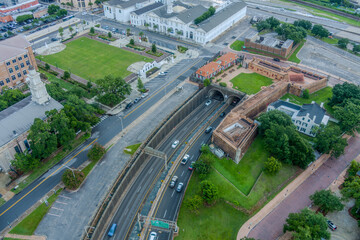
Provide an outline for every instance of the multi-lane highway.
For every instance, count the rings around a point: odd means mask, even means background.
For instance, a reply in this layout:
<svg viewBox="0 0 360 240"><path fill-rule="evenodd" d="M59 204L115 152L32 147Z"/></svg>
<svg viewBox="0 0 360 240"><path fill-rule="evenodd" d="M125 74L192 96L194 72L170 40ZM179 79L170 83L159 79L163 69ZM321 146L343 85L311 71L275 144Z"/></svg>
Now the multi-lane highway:
<svg viewBox="0 0 360 240"><path fill-rule="evenodd" d="M65 169L64 165L74 168L78 167L87 160L87 151L94 142L104 145L120 132L122 131L122 126L125 128L161 99L166 94L189 76L200 66L206 61L203 59L192 59L188 60L183 60L168 70L168 75L165 77L157 77L145 85L150 91L150 95L139 103L135 105L120 116L112 116L107 118L92 130L93 136L81 145L56 165L43 175L10 200L0 207L0 230L2 230L13 222L61 181L62 174Z"/></svg>
<svg viewBox="0 0 360 240"><path fill-rule="evenodd" d="M117 222L118 226L115 233L114 239L127 239L132 229L137 214L141 208L141 206L154 183L160 175L164 167L164 161L155 157L151 157L133 184L129 189L125 197L122 201L118 209L113 218L112 224ZM176 153L180 147L181 148L185 141L196 128L200 124L219 107L222 103L214 99L209 106L205 106L205 102L198 107L173 130L156 149L157 149L166 153L170 162L172 157L176 157ZM176 139L180 143L174 148L171 146ZM109 239L105 233L104 239Z"/></svg>

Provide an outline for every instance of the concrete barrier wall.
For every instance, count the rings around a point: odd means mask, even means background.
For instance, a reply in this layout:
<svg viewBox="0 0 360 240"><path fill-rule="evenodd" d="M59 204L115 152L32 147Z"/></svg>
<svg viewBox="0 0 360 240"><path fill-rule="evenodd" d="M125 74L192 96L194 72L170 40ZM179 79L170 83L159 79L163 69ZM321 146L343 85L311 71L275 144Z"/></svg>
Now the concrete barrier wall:
<svg viewBox="0 0 360 240"><path fill-rule="evenodd" d="M101 239L108 227L127 190L127 189L135 179L136 175L140 173L140 171L150 158L148 155L143 153L143 149L147 146L154 148L156 148L176 126L198 106L203 103L207 95L209 89L206 88L201 90L195 95L186 100L183 105L182 105L165 119L159 126L148 138L137 151L137 152L119 176L115 182L107 197L105 199L102 205L98 211L94 219L92 220L91 227L95 227L94 231L91 235L91 239ZM86 235L84 235L84 239L88 239Z"/></svg>

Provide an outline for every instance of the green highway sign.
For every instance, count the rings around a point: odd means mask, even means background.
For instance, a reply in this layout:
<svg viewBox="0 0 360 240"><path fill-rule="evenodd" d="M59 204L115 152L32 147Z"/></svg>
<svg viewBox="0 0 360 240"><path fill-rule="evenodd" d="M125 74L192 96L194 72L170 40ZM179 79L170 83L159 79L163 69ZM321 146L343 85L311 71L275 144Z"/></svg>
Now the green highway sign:
<svg viewBox="0 0 360 240"><path fill-rule="evenodd" d="M169 224L161 221L155 220L151 220L151 224L156 227L160 227L162 228L169 229Z"/></svg>

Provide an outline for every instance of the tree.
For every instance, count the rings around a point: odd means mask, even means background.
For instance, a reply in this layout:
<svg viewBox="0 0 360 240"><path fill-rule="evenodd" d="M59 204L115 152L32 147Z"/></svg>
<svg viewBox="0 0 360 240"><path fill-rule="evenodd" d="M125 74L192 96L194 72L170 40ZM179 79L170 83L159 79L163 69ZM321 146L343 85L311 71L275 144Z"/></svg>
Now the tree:
<svg viewBox="0 0 360 240"><path fill-rule="evenodd" d="M49 15L53 15L54 14L60 10L60 7L56 5L52 4L48 6L48 13Z"/></svg>
<svg viewBox="0 0 360 240"><path fill-rule="evenodd" d="M343 49L346 49L348 44L349 44L349 39L345 38L341 38L340 40L339 38L338 45L339 47Z"/></svg>
<svg viewBox="0 0 360 240"><path fill-rule="evenodd" d="M60 87L59 83L55 82L57 83L53 83L47 84L45 86L47 91L51 97L58 101L63 101L65 98L66 93L63 88Z"/></svg>
<svg viewBox="0 0 360 240"><path fill-rule="evenodd" d="M69 30L72 35L72 31L74 30L70 25Z"/></svg>
<svg viewBox="0 0 360 240"><path fill-rule="evenodd" d="M344 182L343 187L341 190L342 195L347 199L349 198L360 199L360 178L358 177L348 177Z"/></svg>
<svg viewBox="0 0 360 240"><path fill-rule="evenodd" d="M139 33L140 38L143 39L144 34L141 30Z"/></svg>
<svg viewBox="0 0 360 240"><path fill-rule="evenodd" d="M74 170L66 169L63 174L62 179L63 182L66 188L73 190L77 189L81 184L85 178L85 174L82 172L78 170Z"/></svg>
<svg viewBox="0 0 360 240"><path fill-rule="evenodd" d="M130 39L129 45L130 44L131 45L135 45L135 43L134 39Z"/></svg>
<svg viewBox="0 0 360 240"><path fill-rule="evenodd" d="M56 14L57 16L62 17L67 15L67 10L63 9L60 9Z"/></svg>
<svg viewBox="0 0 360 240"><path fill-rule="evenodd" d="M23 172L27 172L32 170L36 168L40 165L40 163L39 159L35 158L30 154L27 151L23 153L16 153L15 156L14 160L11 161L11 165L17 170Z"/></svg>
<svg viewBox="0 0 360 240"><path fill-rule="evenodd" d="M141 79L139 78L138 77L137 86L138 89L141 93L144 89L144 85Z"/></svg>
<svg viewBox="0 0 360 240"><path fill-rule="evenodd" d="M285 126L283 127L289 126L293 126L293 124L291 118L286 114L282 112L277 110L272 110L274 111L269 111L261 114L258 120L261 124L258 128L259 130L259 134L264 134L267 129L270 129L271 125L275 124L278 125Z"/></svg>
<svg viewBox="0 0 360 240"><path fill-rule="evenodd" d="M353 47L352 51L355 53L359 53L360 51L360 44L356 44L358 45L353 45Z"/></svg>
<svg viewBox="0 0 360 240"><path fill-rule="evenodd" d="M193 168L194 166L196 172L200 174L199 175L200 179L204 179L206 177L210 170L211 166L207 163L205 161L199 160L200 161L196 161L193 165Z"/></svg>
<svg viewBox="0 0 360 240"><path fill-rule="evenodd" d="M130 34L130 28L127 28L126 31L128 37Z"/></svg>
<svg viewBox="0 0 360 240"><path fill-rule="evenodd" d="M203 83L204 85L204 87L206 87L210 85L211 84L210 79L205 79Z"/></svg>
<svg viewBox="0 0 360 240"><path fill-rule="evenodd" d="M210 204L214 202L217 198L219 193L218 194L218 189L214 184L207 180L205 180L200 183L200 184L202 196L203 200L208 204Z"/></svg>
<svg viewBox="0 0 360 240"><path fill-rule="evenodd" d="M101 159L105 154L106 153L106 149L104 147L97 143L95 143L91 149L89 151L87 155L90 160L93 161L97 161Z"/></svg>
<svg viewBox="0 0 360 240"><path fill-rule="evenodd" d="M311 30L312 26L312 23L310 21L306 20L298 20L294 21L294 26L302 27L307 30Z"/></svg>
<svg viewBox="0 0 360 240"><path fill-rule="evenodd" d="M151 50L154 54L155 53L157 52L157 48L155 44L153 42Z"/></svg>
<svg viewBox="0 0 360 240"><path fill-rule="evenodd" d="M264 165L264 168L265 172L269 173L270 174L274 174L278 172L281 168L282 166L281 162L280 162L276 159L273 157L269 157L271 158L268 158Z"/></svg>
<svg viewBox="0 0 360 240"><path fill-rule="evenodd" d="M28 137L32 151L32 153L31 153L33 157L39 159L43 159L47 157L57 149L57 140L55 135L50 133L51 129L50 124L38 118L36 118L33 124L30 128Z"/></svg>
<svg viewBox="0 0 360 240"><path fill-rule="evenodd" d="M305 89L302 94L302 97L305 99L309 99L310 96L309 91L308 89Z"/></svg>
<svg viewBox="0 0 360 240"><path fill-rule="evenodd" d="M112 36L111 32L108 32L108 38L110 38L111 40Z"/></svg>
<svg viewBox="0 0 360 240"><path fill-rule="evenodd" d="M70 73L68 71L64 71L62 79L66 80L70 78Z"/></svg>
<svg viewBox="0 0 360 240"><path fill-rule="evenodd" d="M270 29L271 27L271 25L266 21L265 20L258 22L256 25L257 31L260 32L263 30Z"/></svg>
<svg viewBox="0 0 360 240"><path fill-rule="evenodd" d="M340 121L339 125L343 131L350 132L350 133L354 131L360 124L360 100L358 99L348 99L347 101L346 99L342 107L338 106L335 106L334 116Z"/></svg>
<svg viewBox="0 0 360 240"><path fill-rule="evenodd" d="M342 138L341 133L342 133L341 129L337 125L333 126L327 126L321 125L319 129L315 132L317 133L315 138L314 139L314 146L319 152L324 153L331 153L332 156L338 157L344 153L344 150L347 145L347 143L346 139Z"/></svg>
<svg viewBox="0 0 360 240"><path fill-rule="evenodd" d="M336 84L332 90L333 95L329 103L330 106L339 105L341 105L345 100L353 98L358 99L360 99L360 87L354 84L345 82L346 83L340 84Z"/></svg>
<svg viewBox="0 0 360 240"><path fill-rule="evenodd" d="M16 22L20 23L24 23L22 22L26 21L30 19L33 19L34 18L32 14L25 14L27 15L22 15L17 17L16 20Z"/></svg>
<svg viewBox="0 0 360 240"><path fill-rule="evenodd" d="M355 176L358 171L360 171L360 163L354 160L351 163L349 168L348 171L350 177L353 176Z"/></svg>
<svg viewBox="0 0 360 240"><path fill-rule="evenodd" d="M173 27L172 29L171 27L166 30L170 33L174 32L173 31Z"/></svg>
<svg viewBox="0 0 360 240"><path fill-rule="evenodd" d="M227 87L227 84L225 82L221 82L218 84L222 87Z"/></svg>
<svg viewBox="0 0 360 240"><path fill-rule="evenodd" d="M59 27L59 30L58 30L61 37L61 39L63 35L63 31L64 31L62 27Z"/></svg>
<svg viewBox="0 0 360 240"><path fill-rule="evenodd" d="M289 231L293 231L294 239L299 240L304 240L319 239L323 238L326 239L330 239L330 234L327 230L328 226L327 225L326 218L321 214L317 214L313 212L307 208L305 208L299 213L290 213L287 219L283 229L284 232Z"/></svg>
<svg viewBox="0 0 360 240"><path fill-rule="evenodd" d="M88 4L89 5L92 10L92 8L93 4L90 0Z"/></svg>
<svg viewBox="0 0 360 240"><path fill-rule="evenodd" d="M95 0L95 4L98 6L100 6L102 2L101 0Z"/></svg>
<svg viewBox="0 0 360 240"><path fill-rule="evenodd" d="M199 208L202 206L203 202L203 199L198 195L197 195L193 196L194 197L188 199L185 204L186 204L187 208L192 212L196 214L200 213L198 212Z"/></svg>
<svg viewBox="0 0 360 240"><path fill-rule="evenodd" d="M90 33L93 34L95 34L95 30L94 27L91 27L90 29Z"/></svg>
<svg viewBox="0 0 360 240"><path fill-rule="evenodd" d="M325 212L325 213L335 211L339 211L343 210L344 206L341 202L340 198L335 195L329 190L320 190L311 195L310 198L316 206L321 207L319 208Z"/></svg>
<svg viewBox="0 0 360 240"><path fill-rule="evenodd" d="M267 18L266 21L270 26L270 29L274 30L275 29L280 25L280 21L277 19L273 17L269 17L271 18Z"/></svg>
<svg viewBox="0 0 360 240"><path fill-rule="evenodd" d="M311 31L314 35L319 37L321 38L328 37L329 35L329 31L326 29L321 25L314 25Z"/></svg>
<svg viewBox="0 0 360 240"><path fill-rule="evenodd" d="M214 14L216 10L213 6L210 6L209 9L200 16L193 21L195 22L193 23L198 24L205 20L213 15L214 15Z"/></svg>
<svg viewBox="0 0 360 240"><path fill-rule="evenodd" d="M47 63L45 63L45 70L48 71L50 70L50 65Z"/></svg>
<svg viewBox="0 0 360 240"><path fill-rule="evenodd" d="M97 80L97 85L99 92L102 96L98 97L106 102L105 104L107 104L112 105L117 103L122 99L123 99L126 94L130 94L131 92L131 88L130 84L126 83L125 80L120 77L114 77L110 75L108 75L101 79Z"/></svg>

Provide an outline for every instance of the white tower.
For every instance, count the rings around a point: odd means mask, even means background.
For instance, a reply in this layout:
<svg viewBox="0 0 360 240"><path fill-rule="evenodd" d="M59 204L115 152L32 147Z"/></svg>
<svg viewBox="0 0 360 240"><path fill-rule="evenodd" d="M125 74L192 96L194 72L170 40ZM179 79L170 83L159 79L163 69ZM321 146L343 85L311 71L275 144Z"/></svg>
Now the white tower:
<svg viewBox="0 0 360 240"><path fill-rule="evenodd" d="M166 7L168 15L169 13L170 15L173 11L172 0L165 0Z"/></svg>
<svg viewBox="0 0 360 240"><path fill-rule="evenodd" d="M33 101L41 105L44 104L50 100L50 96L48 94L46 90L45 84L41 81L40 77L40 73L36 72L35 68L31 65L29 67L29 73L26 79L27 84L28 83L31 93L32 97L32 101Z"/></svg>

